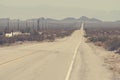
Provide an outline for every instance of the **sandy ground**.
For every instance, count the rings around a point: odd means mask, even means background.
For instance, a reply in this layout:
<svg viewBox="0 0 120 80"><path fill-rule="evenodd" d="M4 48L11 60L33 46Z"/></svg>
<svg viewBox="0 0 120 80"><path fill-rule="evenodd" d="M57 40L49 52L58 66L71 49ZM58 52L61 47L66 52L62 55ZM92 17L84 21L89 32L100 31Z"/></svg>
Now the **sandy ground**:
<svg viewBox="0 0 120 80"><path fill-rule="evenodd" d="M120 55L119 54L111 53L113 54L108 54L105 58L105 63L107 63L108 68L112 71L113 75L113 80L120 80Z"/></svg>
<svg viewBox="0 0 120 80"><path fill-rule="evenodd" d="M106 64L107 62L110 69L110 71L111 69L113 73L113 77L114 79L112 80L120 80L120 55L116 54L112 54L108 56L105 58Z"/></svg>
<svg viewBox="0 0 120 80"><path fill-rule="evenodd" d="M100 56L104 61L105 62L105 66L107 66L107 68L112 72L112 76L113 74L112 80L120 80L120 55L115 53L116 52L110 51L108 51L103 48L98 46L94 46L94 45L90 43L89 45L95 50L96 54Z"/></svg>
<svg viewBox="0 0 120 80"><path fill-rule="evenodd" d="M83 38L84 34L84 31L82 27L81 30L78 30L74 32L71 36L66 39L61 40L59 41L53 42L35 43L16 46L14 46L4 47L0 48L0 80L111 80L112 75L108 69L104 66L104 62L102 58L96 54L95 50L85 42L85 39ZM69 78L65 78L68 74ZM72 66L71 63L71 62L73 62ZM78 45L79 43L80 43L79 47ZM78 46L78 50L77 48L76 50L77 47Z"/></svg>

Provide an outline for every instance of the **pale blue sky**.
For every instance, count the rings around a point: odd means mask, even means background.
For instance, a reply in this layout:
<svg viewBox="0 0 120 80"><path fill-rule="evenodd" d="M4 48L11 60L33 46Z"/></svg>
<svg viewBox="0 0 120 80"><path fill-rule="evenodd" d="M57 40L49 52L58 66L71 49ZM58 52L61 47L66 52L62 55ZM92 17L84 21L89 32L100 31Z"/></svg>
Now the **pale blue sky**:
<svg viewBox="0 0 120 80"><path fill-rule="evenodd" d="M60 19L66 17L75 17L77 18L81 16L96 17L105 20L115 20L120 19L120 15L119 17L120 11L120 0L0 0L0 17L8 17L13 18L28 19L26 18L48 17Z"/></svg>

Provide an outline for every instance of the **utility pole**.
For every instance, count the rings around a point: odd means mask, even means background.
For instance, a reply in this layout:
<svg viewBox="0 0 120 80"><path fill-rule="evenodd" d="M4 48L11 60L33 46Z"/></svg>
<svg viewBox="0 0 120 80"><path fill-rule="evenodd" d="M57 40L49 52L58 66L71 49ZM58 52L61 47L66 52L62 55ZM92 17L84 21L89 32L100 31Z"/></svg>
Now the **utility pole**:
<svg viewBox="0 0 120 80"><path fill-rule="evenodd" d="M11 31L9 30L10 28L10 20L8 18L7 25L7 32Z"/></svg>
<svg viewBox="0 0 120 80"><path fill-rule="evenodd" d="M46 29L47 30L46 20L47 21L45 18L45 30L47 33Z"/></svg>
<svg viewBox="0 0 120 80"><path fill-rule="evenodd" d="M32 22L33 22L33 29L35 29L34 22L34 18Z"/></svg>
<svg viewBox="0 0 120 80"><path fill-rule="evenodd" d="M26 19L26 27L24 32L26 32L27 31L28 23Z"/></svg>
<svg viewBox="0 0 120 80"><path fill-rule="evenodd" d="M38 19L37 22L37 32L41 31L40 30L40 19Z"/></svg>
<svg viewBox="0 0 120 80"><path fill-rule="evenodd" d="M44 28L46 33L47 28L46 23L46 21L48 20L44 19Z"/></svg>
<svg viewBox="0 0 120 80"><path fill-rule="evenodd" d="M45 29L45 19L43 17L41 21L42 25L42 30L44 33Z"/></svg>
<svg viewBox="0 0 120 80"><path fill-rule="evenodd" d="M44 23L44 19L42 17L42 30L44 33L44 27L45 29Z"/></svg>
<svg viewBox="0 0 120 80"><path fill-rule="evenodd" d="M18 31L20 31L20 22L19 24L20 20L18 18Z"/></svg>

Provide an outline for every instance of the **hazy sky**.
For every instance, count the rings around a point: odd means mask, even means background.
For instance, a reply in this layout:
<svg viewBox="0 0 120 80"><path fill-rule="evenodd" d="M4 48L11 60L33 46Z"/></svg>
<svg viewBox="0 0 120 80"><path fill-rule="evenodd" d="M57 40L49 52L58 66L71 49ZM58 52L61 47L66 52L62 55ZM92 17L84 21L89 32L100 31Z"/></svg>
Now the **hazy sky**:
<svg viewBox="0 0 120 80"><path fill-rule="evenodd" d="M120 19L120 0L0 0L0 16L1 18L5 17L16 18L25 19L29 18L46 17L55 18L60 19L66 17L74 17L79 18L81 16L95 17L100 19L107 20L115 20Z"/></svg>

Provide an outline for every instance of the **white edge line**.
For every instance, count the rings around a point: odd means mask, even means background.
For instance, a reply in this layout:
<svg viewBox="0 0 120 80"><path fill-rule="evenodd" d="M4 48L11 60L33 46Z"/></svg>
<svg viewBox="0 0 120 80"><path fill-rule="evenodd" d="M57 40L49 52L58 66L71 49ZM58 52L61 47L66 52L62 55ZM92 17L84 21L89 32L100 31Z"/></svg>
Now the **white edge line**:
<svg viewBox="0 0 120 80"><path fill-rule="evenodd" d="M81 40L80 42L77 46L74 53L72 61L68 70L67 74L65 78L65 80L69 80L73 66L76 56L78 50L81 43ZM82 24L81 28L82 27L83 30L83 25L85 24Z"/></svg>
<svg viewBox="0 0 120 80"><path fill-rule="evenodd" d="M76 56L77 52L79 48L80 42L79 45L76 47L75 52L73 56L73 57L72 61L68 70L67 75L65 79L65 80L69 80L70 76L73 66Z"/></svg>

